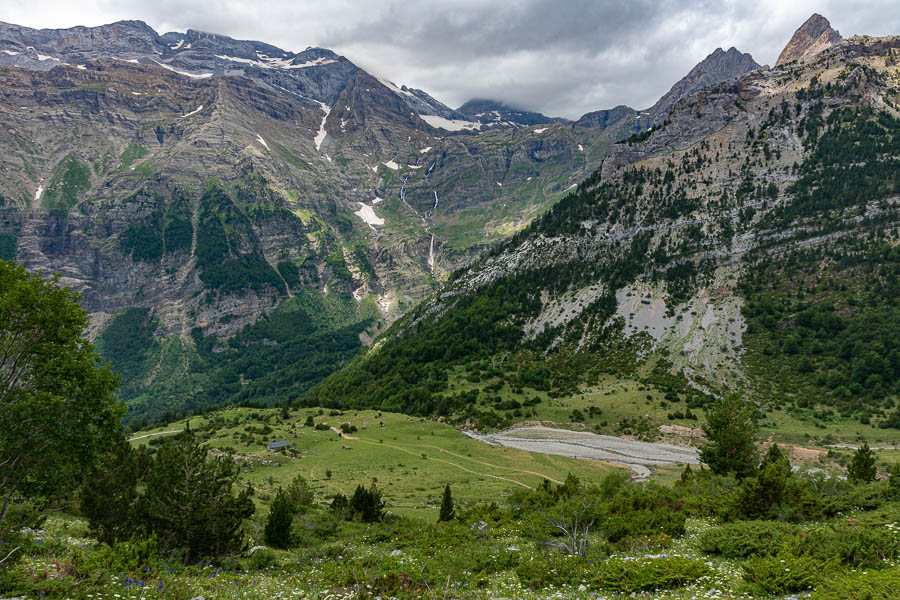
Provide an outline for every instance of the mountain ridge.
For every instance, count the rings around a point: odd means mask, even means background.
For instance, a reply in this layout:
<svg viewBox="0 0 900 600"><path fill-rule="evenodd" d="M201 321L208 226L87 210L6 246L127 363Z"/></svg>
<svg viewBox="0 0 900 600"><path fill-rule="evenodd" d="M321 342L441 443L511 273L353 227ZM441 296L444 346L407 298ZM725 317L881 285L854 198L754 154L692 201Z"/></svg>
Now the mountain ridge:
<svg viewBox="0 0 900 600"><path fill-rule="evenodd" d="M126 22L98 28L46 32L0 25L0 107L8 127L0 132L1 251L31 269L62 273L62 281L78 289L91 316L90 334L128 376L122 395L136 412L152 417L205 403L298 394L329 372L434 289L451 272L525 226L592 173L615 142L642 128L588 128L561 122L533 126L484 124L466 120L425 93L377 79L331 51L313 48L297 53L193 30L159 36L148 27ZM289 320L296 337L271 336L271 321ZM268 374L251 366L256 359L282 365ZM284 363L284 347L297 362L312 365L308 370ZM130 352L112 351L139 342ZM315 339L323 353L317 365Z"/></svg>
<svg viewBox="0 0 900 600"><path fill-rule="evenodd" d="M528 228L502 243L468 269L459 270L434 297L398 321L369 353L324 381L304 398L305 404L349 407L378 406L424 414L451 415L470 426L507 427L529 404L495 403L495 391L528 389L558 397L576 397L604 378L623 379L664 392L668 400L695 409L730 391L748 395L764 413L786 409L802 414L834 414L883 427L900 427L900 411L892 410L900 380L891 340L900 323L896 308L900 206L895 180L900 152L900 79L893 68L900 38L856 38L828 48L803 65L756 70L704 88L677 103L665 122L646 136L616 144L596 173Z"/></svg>

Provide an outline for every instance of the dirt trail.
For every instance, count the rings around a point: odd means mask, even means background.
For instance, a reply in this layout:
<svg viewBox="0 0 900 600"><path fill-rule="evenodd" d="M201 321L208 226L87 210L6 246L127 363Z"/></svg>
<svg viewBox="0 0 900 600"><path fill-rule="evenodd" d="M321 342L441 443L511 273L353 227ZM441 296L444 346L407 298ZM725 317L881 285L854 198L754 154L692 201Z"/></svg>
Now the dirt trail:
<svg viewBox="0 0 900 600"><path fill-rule="evenodd" d="M180 433L184 430L172 430L168 431L165 431L145 434L133 437L128 439L129 442L149 437L157 436L162 435L167 435Z"/></svg>
<svg viewBox="0 0 900 600"><path fill-rule="evenodd" d="M427 459L446 464L467 472L480 476L506 481L528 489L534 490L534 488L520 481L506 477L472 470L453 462L438 458L431 458ZM417 453L411 450L394 445L375 442L368 440L356 438L356 441L362 442L378 446L385 446L415 456L420 457L422 453Z"/></svg>
<svg viewBox="0 0 900 600"><path fill-rule="evenodd" d="M643 442L617 437L537 426L515 428L501 432L485 435L464 431L465 435L489 444L515 448L529 451L566 456L574 458L605 461L630 467L635 479L643 480L651 477L653 467L686 464L700 464L696 448Z"/></svg>
<svg viewBox="0 0 900 600"><path fill-rule="evenodd" d="M490 467L498 469L509 470L521 473L534 475L558 484L562 484L563 482L542 473L511 467L496 465L483 461L457 454L442 448L435 446L429 446L423 445L422 447L435 449L443 453Z"/></svg>

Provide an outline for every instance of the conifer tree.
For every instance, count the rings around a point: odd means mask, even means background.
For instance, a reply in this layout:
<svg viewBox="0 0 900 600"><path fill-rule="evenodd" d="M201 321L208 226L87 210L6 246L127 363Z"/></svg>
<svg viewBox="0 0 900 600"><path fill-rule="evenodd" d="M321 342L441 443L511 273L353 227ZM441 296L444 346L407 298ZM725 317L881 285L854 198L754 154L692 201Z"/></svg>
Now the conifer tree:
<svg viewBox="0 0 900 600"><path fill-rule="evenodd" d="M452 496L450 485L447 484L443 493L438 522L443 522L450 521L455 518L454 503Z"/></svg>
<svg viewBox="0 0 900 600"><path fill-rule="evenodd" d="M876 458L874 454L870 449L866 441L858 449L853 456L852 462L848 468L848 480L854 483L867 483L873 481L877 473L876 462Z"/></svg>
<svg viewBox="0 0 900 600"><path fill-rule="evenodd" d="M185 432L184 438L166 442L156 454L145 479L146 491L139 501L141 516L149 531L157 534L160 546L164 549L183 549L185 565L205 556L218 556L242 550L244 544L242 526L244 520L252 515L255 509L252 499L252 487L246 487L237 493L233 492L239 472L238 468L230 457L210 457L206 448L191 434Z"/></svg>
<svg viewBox="0 0 900 600"><path fill-rule="evenodd" d="M753 418L753 405L732 394L721 400L707 412L707 423L703 425L703 430L709 442L700 448L700 459L716 474L734 473L740 479L751 475L755 472L757 457L753 441L757 428Z"/></svg>
<svg viewBox="0 0 900 600"><path fill-rule="evenodd" d="M291 535L290 531L294 516L294 512L291 500L283 489L279 488L274 498L270 508L270 512L264 530L264 537L267 544L273 547L280 548L286 548L290 546L291 539Z"/></svg>

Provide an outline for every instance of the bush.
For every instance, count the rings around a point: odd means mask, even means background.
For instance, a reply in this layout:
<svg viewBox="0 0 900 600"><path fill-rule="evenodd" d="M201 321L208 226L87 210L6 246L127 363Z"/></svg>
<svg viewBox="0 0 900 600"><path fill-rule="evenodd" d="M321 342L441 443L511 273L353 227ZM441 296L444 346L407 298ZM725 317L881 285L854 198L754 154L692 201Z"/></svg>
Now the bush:
<svg viewBox="0 0 900 600"><path fill-rule="evenodd" d="M900 596L900 568L894 568L864 572L850 572L836 573L823 580L811 596L812 600L894 600Z"/></svg>
<svg viewBox="0 0 900 600"><path fill-rule="evenodd" d="M755 555L763 555L774 554L781 545L792 538L798 530L796 526L770 521L744 521L719 526L705 531L698 536L697 547L700 551L709 554L717 554L730 558L743 558Z"/></svg>
<svg viewBox="0 0 900 600"><path fill-rule="evenodd" d="M884 561L896 558L900 552L893 533L885 527L860 527L845 525L840 525L833 528L820 529L800 532L795 538L792 548L794 555L807 555L821 561L835 560L844 565L863 568L876 568L884 565Z"/></svg>
<svg viewBox="0 0 900 600"><path fill-rule="evenodd" d="M682 586L697 580L710 572L710 568L702 562L684 557L674 556L668 557L664 556L661 558L630 560L619 559L602 561L589 580L598 587L622 593L630 593L660 589L668 589Z"/></svg>
<svg viewBox="0 0 900 600"><path fill-rule="evenodd" d="M112 546L102 544L97 550L82 550L74 554L74 570L76 574L83 577L99 572L120 573L131 573L138 572L147 567L154 562L157 554L157 541L155 535L145 539L133 538L129 540L116 543Z"/></svg>
<svg viewBox="0 0 900 600"><path fill-rule="evenodd" d="M742 566L744 580L755 589L763 593L776 596L803 591L814 587L820 574L836 567L836 561L823 562L811 557L798 557L783 551L773 556L755 556L747 560Z"/></svg>
<svg viewBox="0 0 900 600"><path fill-rule="evenodd" d="M274 551L265 548L260 548L251 554L249 561L250 567L255 570L262 570L267 569L277 564L277 557Z"/></svg>
<svg viewBox="0 0 900 600"><path fill-rule="evenodd" d="M588 561L584 558L555 553L545 556L541 555L520 559L515 569L520 582L527 587L534 589L542 589L549 586L576 585L586 581Z"/></svg>

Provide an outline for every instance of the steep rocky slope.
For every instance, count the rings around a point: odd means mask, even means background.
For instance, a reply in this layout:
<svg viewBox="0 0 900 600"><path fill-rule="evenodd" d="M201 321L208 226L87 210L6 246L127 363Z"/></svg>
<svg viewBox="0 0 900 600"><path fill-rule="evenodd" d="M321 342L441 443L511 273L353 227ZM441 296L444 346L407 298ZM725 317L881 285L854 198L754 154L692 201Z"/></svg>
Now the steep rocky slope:
<svg viewBox="0 0 900 600"><path fill-rule="evenodd" d="M80 291L92 320L92 336L125 377L124 396L148 415L207 403L297 393L335 368L372 335L430 293L450 271L471 261L491 244L521 229L597 168L615 140L640 130L640 124L624 129L562 123L531 125L473 122L424 93L379 80L329 50L314 48L293 54L266 44L197 31L159 35L141 22L125 21L101 27L43 31L0 23L0 257L14 259L31 269L62 273L62 281ZM259 361L269 361L291 343L291 358L277 361L292 374L256 385ZM268 330L283 318L286 330Z"/></svg>
<svg viewBox="0 0 900 600"><path fill-rule="evenodd" d="M308 402L348 406L372 405L426 413L455 414L487 424L503 424L529 397L522 389L549 390L551 397L575 394L604 374L638 378L644 386L664 392L667 400L696 408L713 396L740 390L757 400L762 412L785 409L822 419L840 418L900 428L900 412L894 408L900 391L900 286L900 169L900 38L855 38L835 44L803 62L756 70L734 80L704 88L678 102L660 127L614 146L597 172L544 216L450 281L437 295L401 320L366 356L324 382L306 398ZM454 392L462 373L481 390ZM497 392L509 389L514 401L502 400Z"/></svg>
<svg viewBox="0 0 900 600"><path fill-rule="evenodd" d="M791 39L778 57L775 66L779 67L791 62L808 60L825 50L840 42L842 38L838 31L831 28L829 21L817 13L811 16L801 27L797 29Z"/></svg>

